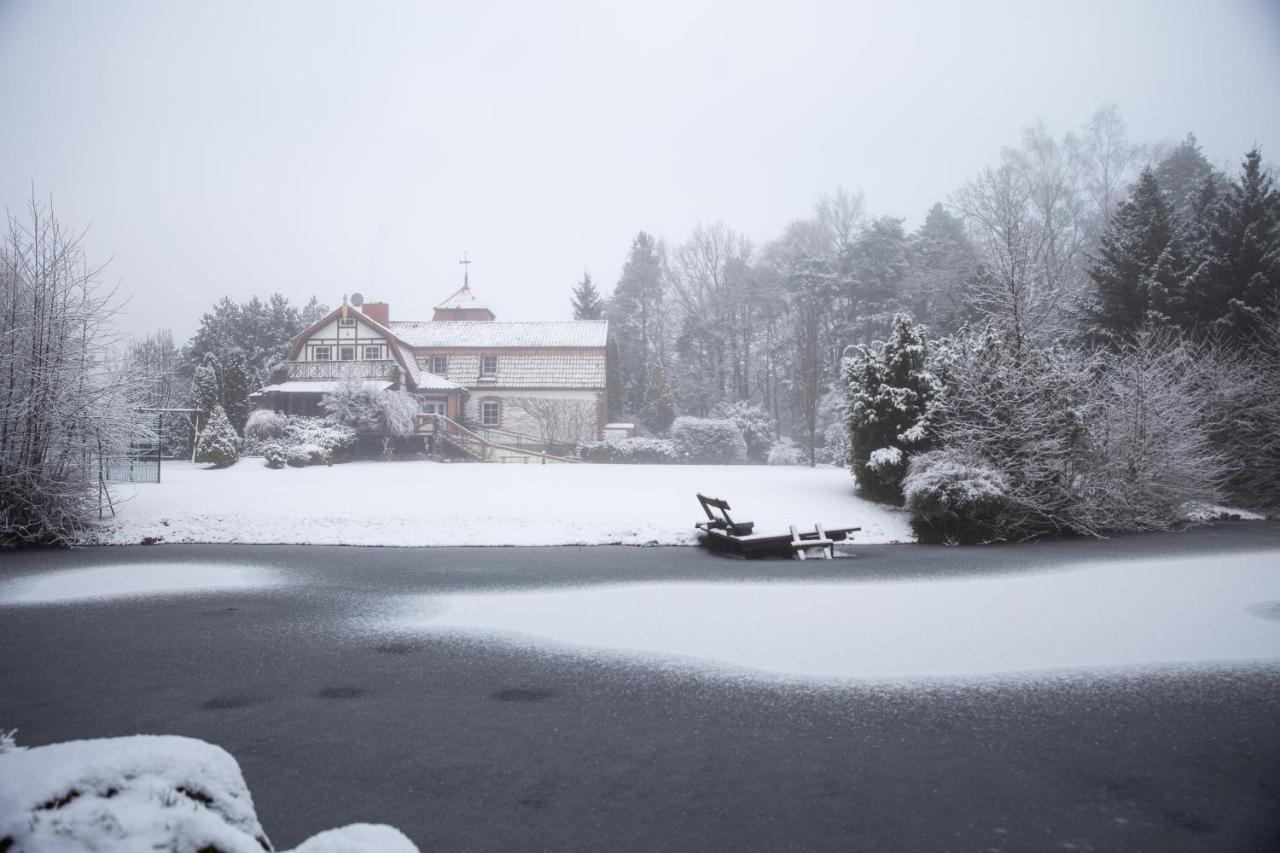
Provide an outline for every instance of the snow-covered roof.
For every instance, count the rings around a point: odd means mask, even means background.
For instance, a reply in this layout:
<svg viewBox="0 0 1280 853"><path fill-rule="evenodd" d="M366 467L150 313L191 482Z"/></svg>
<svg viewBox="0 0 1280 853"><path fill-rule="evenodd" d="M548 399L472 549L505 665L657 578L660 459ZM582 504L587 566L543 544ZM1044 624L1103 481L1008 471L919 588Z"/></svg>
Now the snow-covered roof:
<svg viewBox="0 0 1280 853"><path fill-rule="evenodd" d="M538 321L515 322L489 321L392 321L388 326L394 334L416 348L517 348L540 347L606 347L608 321Z"/></svg>
<svg viewBox="0 0 1280 853"><path fill-rule="evenodd" d="M344 383L338 380L293 380L265 386L257 393L329 393L335 391ZM394 384L390 381L378 380L364 380L361 384L380 390L387 390Z"/></svg>
<svg viewBox="0 0 1280 853"><path fill-rule="evenodd" d="M438 305L434 306L434 310L490 310L474 294L469 287L468 283L452 294Z"/></svg>
<svg viewBox="0 0 1280 853"><path fill-rule="evenodd" d="M414 365L417 375L415 386L420 390L450 390L459 389L464 387L444 377L419 369L410 355L409 363Z"/></svg>
<svg viewBox="0 0 1280 853"><path fill-rule="evenodd" d="M447 378L474 391L486 388L555 388L593 390L603 390L606 385L606 355L602 353L558 353L532 354L524 353L498 356L496 373L492 377L481 375L481 358L479 354L456 355L448 357Z"/></svg>

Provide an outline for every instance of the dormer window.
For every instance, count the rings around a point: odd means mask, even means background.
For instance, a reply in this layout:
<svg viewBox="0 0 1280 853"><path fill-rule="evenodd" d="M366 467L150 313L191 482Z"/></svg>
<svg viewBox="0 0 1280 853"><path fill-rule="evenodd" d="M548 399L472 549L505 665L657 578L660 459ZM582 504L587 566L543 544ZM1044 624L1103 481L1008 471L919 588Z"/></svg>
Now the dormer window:
<svg viewBox="0 0 1280 853"><path fill-rule="evenodd" d="M339 317L339 327L356 327L356 319L353 317Z"/></svg>
<svg viewBox="0 0 1280 853"><path fill-rule="evenodd" d="M448 357L445 355L433 355L431 361L431 372L436 375L443 376L447 374L448 362Z"/></svg>
<svg viewBox="0 0 1280 853"><path fill-rule="evenodd" d="M483 378L495 378L497 373L497 362L498 360L496 355L483 355L482 359L480 376Z"/></svg>

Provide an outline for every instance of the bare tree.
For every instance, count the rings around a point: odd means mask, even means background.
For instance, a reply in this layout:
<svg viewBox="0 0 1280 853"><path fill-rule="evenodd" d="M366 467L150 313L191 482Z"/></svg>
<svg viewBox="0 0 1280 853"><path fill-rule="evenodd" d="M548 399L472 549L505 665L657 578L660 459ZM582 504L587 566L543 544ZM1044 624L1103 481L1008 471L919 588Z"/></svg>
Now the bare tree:
<svg viewBox="0 0 1280 853"><path fill-rule="evenodd" d="M598 429L598 417L596 405L590 401L527 397L513 398L509 402L535 422L543 439L549 444L571 445L596 438Z"/></svg>
<svg viewBox="0 0 1280 853"><path fill-rule="evenodd" d="M1032 212L1032 187L1020 170L1009 162L997 168L987 168L957 194L954 203L968 223L981 264L971 292L974 308L1010 334L1019 350L1032 344L1057 318L1057 310L1066 295L1054 282L1047 251L1049 236Z"/></svg>
<svg viewBox="0 0 1280 853"><path fill-rule="evenodd" d="M85 537L94 521L104 462L125 453L144 430L130 410L129 401L137 397L127 372L111 359L118 342L111 324L117 310L110 292L99 286L98 269L87 266L79 237L65 233L50 209L32 198L24 220L10 214L0 250L0 540L69 544Z"/></svg>

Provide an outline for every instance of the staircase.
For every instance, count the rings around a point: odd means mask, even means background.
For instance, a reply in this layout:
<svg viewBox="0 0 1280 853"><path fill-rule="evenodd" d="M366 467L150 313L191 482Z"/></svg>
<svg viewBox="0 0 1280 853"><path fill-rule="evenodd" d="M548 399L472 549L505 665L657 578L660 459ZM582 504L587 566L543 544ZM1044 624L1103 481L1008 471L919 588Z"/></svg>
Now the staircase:
<svg viewBox="0 0 1280 853"><path fill-rule="evenodd" d="M435 414L422 414L417 416L417 434L434 436L434 455L443 456L446 447L469 461L512 463L574 463L580 460L551 454L498 441L481 435L443 415Z"/></svg>

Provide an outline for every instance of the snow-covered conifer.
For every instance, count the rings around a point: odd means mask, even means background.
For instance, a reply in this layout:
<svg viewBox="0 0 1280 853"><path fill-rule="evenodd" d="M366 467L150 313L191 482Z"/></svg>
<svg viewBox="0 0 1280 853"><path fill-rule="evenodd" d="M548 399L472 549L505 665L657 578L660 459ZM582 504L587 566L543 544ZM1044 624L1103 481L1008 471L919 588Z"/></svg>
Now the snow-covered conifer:
<svg viewBox="0 0 1280 853"><path fill-rule="evenodd" d="M892 499L901 497L901 483L909 453L928 449L931 442L929 423L932 402L940 391L940 381L930 369L927 330L904 315L896 315L889 339L869 347L860 345L846 349L844 367L847 395L847 422L851 446L851 466L860 490L872 495Z"/></svg>
<svg viewBox="0 0 1280 853"><path fill-rule="evenodd" d="M221 405L215 405L208 422L201 433L196 446L196 461L209 463L217 467L225 467L235 463L239 458L240 440Z"/></svg>

